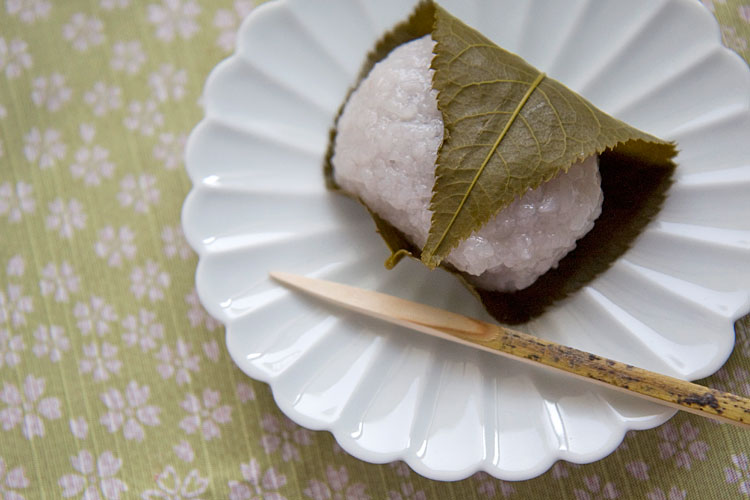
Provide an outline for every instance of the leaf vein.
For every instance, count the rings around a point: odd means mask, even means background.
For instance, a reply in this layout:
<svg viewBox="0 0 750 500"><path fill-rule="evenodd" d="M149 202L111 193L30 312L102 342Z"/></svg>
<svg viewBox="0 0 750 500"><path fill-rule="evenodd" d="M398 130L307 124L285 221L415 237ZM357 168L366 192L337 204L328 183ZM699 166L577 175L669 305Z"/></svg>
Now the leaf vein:
<svg viewBox="0 0 750 500"><path fill-rule="evenodd" d="M456 59L460 57L470 50L476 48L488 48L493 49L492 45L484 43L478 43L480 44L474 43L476 44L470 44L463 48L457 53L452 56L445 64L450 64L454 63Z"/></svg>
<svg viewBox="0 0 750 500"><path fill-rule="evenodd" d="M492 110L494 111L489 111L481 113L473 114L466 115L454 120L455 121L451 122L455 124L468 119L472 119L481 118L486 116L505 115L512 115L512 112L508 111Z"/></svg>
<svg viewBox="0 0 750 500"><path fill-rule="evenodd" d="M434 250L430 253L433 255L437 251L455 222L455 221L466 202L474 187L489 161L505 136L518 115L534 91L544 79L546 77L545 73L540 72L535 80L531 85L517 105L512 116L508 121L482 163L465 193L458 207L454 212L450 221L435 245Z"/></svg>
<svg viewBox="0 0 750 500"><path fill-rule="evenodd" d="M527 128L537 147L537 154L540 159L542 156L541 146L540 142L536 136L535 132L533 128L522 114L518 116Z"/></svg>

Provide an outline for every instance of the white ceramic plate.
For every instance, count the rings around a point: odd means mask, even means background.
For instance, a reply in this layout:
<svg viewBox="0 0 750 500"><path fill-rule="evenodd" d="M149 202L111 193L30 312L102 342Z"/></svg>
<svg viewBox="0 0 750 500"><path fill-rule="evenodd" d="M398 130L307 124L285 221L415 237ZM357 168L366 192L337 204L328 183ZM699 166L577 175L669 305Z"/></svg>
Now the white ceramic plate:
<svg viewBox="0 0 750 500"><path fill-rule="evenodd" d="M280 409L304 427L330 430L348 453L371 462L405 461L420 475L453 481L483 470L502 479L525 480L546 471L557 459L589 463L614 451L627 430L651 428L669 419L673 411L620 394L346 314L277 286L266 277L270 269L317 276L377 290L486 319L478 302L452 277L406 261L390 272L381 266L388 253L361 205L325 190L320 169L330 126L367 53L380 35L411 12L414 0L278 0L256 9L241 27L236 54L217 66L205 88L206 117L191 134L187 149L187 168L194 185L183 209L184 231L200 257L196 280L199 297L209 312L227 325L227 346L235 362L250 376L269 383ZM709 14L694 0L502 0L445 0L444 6L491 38L579 92L606 111L646 131L680 143L678 177L659 216L617 264L585 288L524 327L538 336L690 380L711 374L723 364L734 344L733 322L750 308L750 73L739 57L720 46L718 26Z"/></svg>

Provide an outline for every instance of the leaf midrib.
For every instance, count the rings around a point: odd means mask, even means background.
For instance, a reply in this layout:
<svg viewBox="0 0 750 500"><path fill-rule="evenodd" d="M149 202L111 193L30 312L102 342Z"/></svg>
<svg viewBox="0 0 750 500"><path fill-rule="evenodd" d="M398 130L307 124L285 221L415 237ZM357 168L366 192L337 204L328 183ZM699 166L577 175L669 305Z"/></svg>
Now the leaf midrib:
<svg viewBox="0 0 750 500"><path fill-rule="evenodd" d="M434 246L432 251L427 256L429 261L433 257L440 247L454 224L469 197L488 163L497 150L505 136L525 105L535 89L539 86L546 76L545 72L540 72L531 84L524 95L516 106L512 114L506 123L503 129L490 149L461 200L450 221Z"/></svg>

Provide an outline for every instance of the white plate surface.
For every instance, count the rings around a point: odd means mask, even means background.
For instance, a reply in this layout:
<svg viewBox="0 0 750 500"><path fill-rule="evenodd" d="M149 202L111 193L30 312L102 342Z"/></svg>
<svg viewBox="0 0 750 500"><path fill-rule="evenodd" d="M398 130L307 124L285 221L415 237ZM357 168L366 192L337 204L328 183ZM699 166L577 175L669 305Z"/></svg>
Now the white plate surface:
<svg viewBox="0 0 750 500"><path fill-rule="evenodd" d="M206 117L194 130L187 146L187 168L194 185L182 211L186 238L201 256L196 277L198 294L207 309L227 326L227 347L237 365L251 377L269 383L280 409L304 427L329 430L348 453L371 462L405 461L417 472L433 479L456 480L482 470L502 479L522 480L544 473L557 459L589 463L615 450L627 430L651 428L668 420L673 411L623 395L347 314L281 288L267 278L268 270L295 272L378 290L488 320L477 301L451 276L406 261L390 272L381 266L388 253L362 206L324 189L321 165L333 119L375 39L411 12L414 0L280 0L259 6L241 27L236 53L216 67L205 86ZM615 265L586 287L523 328L532 334L688 380L710 375L724 363L734 344L733 322L750 308L750 72L741 59L721 46L718 27L709 13L693 0L469 0L449 0L443 6L502 45L571 87L605 110L643 130L679 143L677 179L659 216Z"/></svg>

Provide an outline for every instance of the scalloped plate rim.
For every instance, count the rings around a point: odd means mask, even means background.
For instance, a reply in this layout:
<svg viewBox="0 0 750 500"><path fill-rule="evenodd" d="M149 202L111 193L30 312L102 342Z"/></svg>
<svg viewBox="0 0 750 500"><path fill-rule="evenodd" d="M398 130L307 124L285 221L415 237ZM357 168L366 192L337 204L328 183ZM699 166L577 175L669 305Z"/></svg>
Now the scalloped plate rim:
<svg viewBox="0 0 750 500"><path fill-rule="evenodd" d="M375 452L359 445L356 440L348 439L334 424L326 425L299 411L278 395L273 386L273 378L268 376L230 350L230 356L243 372L255 379L268 383L271 388L275 402L283 412L300 425L317 430L326 430L332 433L343 449L358 458L375 463L383 463L395 460L405 460L413 470L429 478L441 480L455 480L464 478L481 470L500 478L498 469L484 469L481 464L454 471L436 471L419 462L404 456L404 450L389 453ZM535 467L521 472L514 472L507 475L509 480L529 479L545 472L558 460L565 460L577 463L587 463L598 460L612 453L623 440L627 431L652 428L666 422L674 413L660 415L641 421L631 420L618 422L617 432L612 431L612 438L596 453L587 457L570 455L563 451L556 455L550 454ZM204 258L212 252L195 239L190 229L190 217L186 215L196 204L195 195L206 186L190 172L188 157L197 136L194 132L211 127L214 116L207 111L205 116L195 127L188 138L185 148L187 172L193 185L182 207L182 222L188 243L199 254L199 262L196 271L196 279L200 274ZM223 311L220 305L207 296L198 281L196 287L199 299L208 312L226 325L226 341L232 334L231 319ZM733 351L735 339L734 322L745 314L738 310L732 318L724 317L731 331L731 342L727 341L725 352L715 357L716 366L703 366L707 376L719 369ZM218 63L210 73L206 81L204 93L218 79L234 58L238 57L239 41L235 53ZM240 33L251 28L252 21L257 12L262 12L271 3L266 3L256 8L241 24ZM721 34L717 24L708 10L697 5L703 12L702 16L711 22L715 40L720 43ZM725 51L731 53L743 67L747 67L739 55L722 46ZM745 308L750 307L750 291L746 295ZM289 3L284 0L278 0L274 3ZM699 5L699 0L688 0Z"/></svg>

